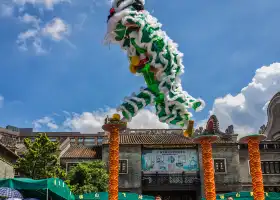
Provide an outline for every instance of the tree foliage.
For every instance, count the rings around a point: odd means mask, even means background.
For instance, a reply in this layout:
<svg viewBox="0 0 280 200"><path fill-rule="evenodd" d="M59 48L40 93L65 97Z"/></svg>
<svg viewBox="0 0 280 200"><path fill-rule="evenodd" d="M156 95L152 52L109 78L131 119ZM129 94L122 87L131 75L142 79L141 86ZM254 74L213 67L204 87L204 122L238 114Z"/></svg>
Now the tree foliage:
<svg viewBox="0 0 280 200"><path fill-rule="evenodd" d="M109 177L104 162L97 160L98 161L80 163L76 166L71 169L67 175L67 182L70 186L72 192L76 194L79 194L93 192L102 192L107 191L108 187L108 179Z"/></svg>
<svg viewBox="0 0 280 200"><path fill-rule="evenodd" d="M25 175L26 177L34 179L41 179L55 177L65 179L65 171L60 168L59 161L59 143L50 141L46 134L41 133L36 137L34 141L32 141L28 138L25 138L24 143L27 149L23 156L17 160L15 168L17 171Z"/></svg>

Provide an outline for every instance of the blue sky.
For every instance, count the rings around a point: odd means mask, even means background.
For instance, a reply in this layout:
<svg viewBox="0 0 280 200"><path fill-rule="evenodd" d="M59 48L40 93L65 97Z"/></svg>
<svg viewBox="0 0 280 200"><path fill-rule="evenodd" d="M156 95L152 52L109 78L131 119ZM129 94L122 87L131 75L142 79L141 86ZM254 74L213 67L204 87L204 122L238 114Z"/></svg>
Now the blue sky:
<svg viewBox="0 0 280 200"><path fill-rule="evenodd" d="M0 94L4 99L0 112L0 125L5 126L9 124L21 127L33 127L36 121L42 125L36 127L43 130L60 130L65 129L65 121L72 124L68 128L82 131L80 123L85 113L90 113L92 119L101 120L97 117L105 115L106 111L94 112L100 109L112 109L118 106L125 96L138 91L144 84L143 78L133 76L129 71L126 56L116 44L109 47L102 44L106 28L106 20L110 7L106 0L82 0L62 1L56 0L51 4L44 4L44 0L35 0L33 4L26 0L11 1L0 0L0 67L1 71L0 86ZM243 94L241 89L254 82L253 77L257 78L256 70L264 66L271 66L264 69L266 75L271 68L276 82L280 80L279 65L271 65L279 60L280 50L279 46L280 38L279 17L280 1L276 0L265 1L261 0L210 1L202 0L193 1L185 0L167 1L146 0L146 9L152 13L163 24L163 28L172 39L179 44L179 50L184 53L185 72L182 78L183 88L193 96L203 98L206 102L207 106L201 113L194 113L195 121L201 122L208 117L210 111L217 112L221 119L228 110L230 120L224 122L226 126L233 124L237 125L241 123L235 120L239 118L242 101L236 107L229 103L220 104L214 102L219 96L225 101L229 101L226 95L231 94L234 101L242 99L239 95L244 95L243 104L254 105L259 118L259 126L265 119L265 113L262 109L265 104L280 87L272 86L270 72L266 80L267 90L263 90L261 101L255 101L254 95L261 95L256 91ZM251 123L256 115L251 113L247 105L248 110L242 112L242 116L251 115ZM88 125L93 121L82 122L94 132L97 125ZM250 125L249 122L239 127L258 126L258 124ZM160 124L156 122L155 129ZM261 81L263 75L259 74ZM50 123L58 126L51 126Z"/></svg>

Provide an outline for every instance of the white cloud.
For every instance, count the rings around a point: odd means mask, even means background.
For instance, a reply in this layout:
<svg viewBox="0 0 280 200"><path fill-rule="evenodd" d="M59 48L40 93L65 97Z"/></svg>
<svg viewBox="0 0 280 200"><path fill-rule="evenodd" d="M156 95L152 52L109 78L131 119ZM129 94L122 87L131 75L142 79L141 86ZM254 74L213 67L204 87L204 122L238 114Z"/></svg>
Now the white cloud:
<svg viewBox="0 0 280 200"><path fill-rule="evenodd" d="M220 123L222 131L230 125L234 125L235 132L241 135L244 135L252 133L257 132L261 125L266 124L267 116L266 110L268 103L273 96L275 94L280 91L280 63L275 63L268 66L264 66L256 70L255 76L253 77L252 81L237 94L236 95L228 94L226 96L218 98L214 101L214 104L210 113L216 115Z"/></svg>
<svg viewBox="0 0 280 200"><path fill-rule="evenodd" d="M230 125L234 125L235 132L242 136L249 134L258 132L259 127L266 123L267 117L267 107L270 100L276 93L280 91L280 63L275 63L268 66L264 66L256 70L256 72L251 82L236 95L228 94L223 97L217 98L214 102L210 115L215 114L219 121L221 130L223 131ZM102 126L107 115L111 116L116 111L113 109L108 109L104 111L103 110L91 112L85 112L80 114L63 111L63 115L65 116L65 120L58 126L54 121L51 121L58 129L70 131L78 131L84 133L96 133L102 130ZM128 124L129 128L149 129L165 128L169 128L167 124L159 122L158 118L151 110L144 109ZM205 127L206 123L208 119L204 119L196 122L197 127L201 126ZM50 123L47 119L45 123Z"/></svg>
<svg viewBox="0 0 280 200"><path fill-rule="evenodd" d="M4 103L4 97L0 95L0 109L3 105Z"/></svg>
<svg viewBox="0 0 280 200"><path fill-rule="evenodd" d="M100 131L102 131L102 125L104 124L104 120L107 115L112 117L112 114L116 112L114 109L109 109L105 111L87 112L85 112L81 114L78 114L74 113L71 117L67 117L62 126L66 129L74 131L78 131L84 133L96 133ZM155 114L149 110L146 109L141 111L138 114L128 125L129 128L133 128L138 129L147 128L147 129L151 128L155 129L160 128L168 128L168 125L160 122Z"/></svg>
<svg viewBox="0 0 280 200"><path fill-rule="evenodd" d="M40 18L39 20L36 16L28 15L30 14L26 14L21 17L19 17L20 21L26 24L29 24L33 27L24 32L21 32L18 36L17 42L19 49L23 51L27 51L29 46L29 43L31 43L31 45L37 54L40 54L45 53L45 50L42 48L40 35Z"/></svg>
<svg viewBox="0 0 280 200"><path fill-rule="evenodd" d="M46 9L51 10L52 10L55 4L57 4L65 2L70 3L70 0L13 0L14 2L15 3L19 5L24 6L26 4L41 5L45 6Z"/></svg>
<svg viewBox="0 0 280 200"><path fill-rule="evenodd" d="M24 40L25 40L32 37L36 37L37 33L38 35L38 30L34 29L31 29L25 32L20 33L18 37L19 39Z"/></svg>
<svg viewBox="0 0 280 200"><path fill-rule="evenodd" d="M20 50L26 51L30 48L34 49L37 54L47 53L47 51L42 45L43 41L45 43L44 39L47 38L51 39L53 41L59 41L63 40L74 49L76 47L66 38L70 33L70 26L61 19L57 17L50 21L46 22L40 19L40 16L44 16L44 11L54 9L55 5L63 3L71 3L71 0L11 0L6 3L1 3L1 0L0 1L0 17L6 17L13 16L14 9L18 10L17 14L19 15L18 20L23 23L30 26L24 31L19 34L16 42ZM38 10L38 16L33 16L29 14L27 8L26 4L32 4L34 9Z"/></svg>
<svg viewBox="0 0 280 200"><path fill-rule="evenodd" d="M30 14L26 14L22 17L20 17L20 19L23 23L30 24L33 28L27 30L27 31L23 32L18 35L17 43L20 50L27 51L29 48L29 44L30 44L37 54L43 54L47 52L42 46L42 39L46 38L50 38L50 39L55 41L66 40L69 45L69 43L71 44L66 38L67 35L69 35L70 31L69 25L65 23L62 19L58 18L55 18L48 23L45 24L40 26L41 22L41 20L34 16L28 15Z"/></svg>
<svg viewBox="0 0 280 200"><path fill-rule="evenodd" d="M196 121L195 122L195 129L196 129L200 127L204 127L205 129L206 124L208 119L202 119L204 120Z"/></svg>
<svg viewBox="0 0 280 200"><path fill-rule="evenodd" d="M0 5L0 15L3 17L11 17L13 14L14 10L13 6L5 4L1 4L3 5Z"/></svg>
<svg viewBox="0 0 280 200"><path fill-rule="evenodd" d="M20 50L25 51L26 51L29 49L29 45L27 44L31 43L31 45L34 49L37 55L38 54L42 54L47 52L43 49L41 40L40 35L40 30L38 29L30 29L26 31L19 34L18 37L17 41L16 41L18 46Z"/></svg>
<svg viewBox="0 0 280 200"><path fill-rule="evenodd" d="M52 21L47 24L46 25L42 30L43 35L47 36L56 41L59 41L65 38L66 35L69 35L70 32L69 25L66 24L62 19L58 18L54 18Z"/></svg>
<svg viewBox="0 0 280 200"><path fill-rule="evenodd" d="M40 27L39 26L40 21L41 23L40 19L39 19L35 16L30 15L26 13L21 17L20 16L20 20L25 23L28 24L30 24L36 28Z"/></svg>
<svg viewBox="0 0 280 200"><path fill-rule="evenodd" d="M140 111L132 120L128 125L131 128L139 129L137 128L144 129L167 129L169 126L165 123L163 123L158 120L158 116L156 116L155 112L153 112L149 110L145 109L145 110Z"/></svg>
<svg viewBox="0 0 280 200"><path fill-rule="evenodd" d="M38 129L42 129L47 128L53 130L53 126L58 129L65 131L76 131L84 133L96 133L102 131L102 126L104 122L106 116L113 116L111 115L117 111L114 109L109 109L105 110L101 110L92 112L84 112L80 114L76 113L71 113L63 111L65 119L60 125L56 124L54 119L49 117L45 117L41 119L34 121L34 128ZM140 111L138 115L135 117L133 119L128 125L129 128L142 129L164 129L168 128L168 125L160 122L155 114L149 110L145 109Z"/></svg>
<svg viewBox="0 0 280 200"><path fill-rule="evenodd" d="M52 118L48 117L43 117L43 118L33 121L33 123L32 123L34 127L35 130L39 130L43 128L47 128L51 130L57 130L58 128L58 126Z"/></svg>

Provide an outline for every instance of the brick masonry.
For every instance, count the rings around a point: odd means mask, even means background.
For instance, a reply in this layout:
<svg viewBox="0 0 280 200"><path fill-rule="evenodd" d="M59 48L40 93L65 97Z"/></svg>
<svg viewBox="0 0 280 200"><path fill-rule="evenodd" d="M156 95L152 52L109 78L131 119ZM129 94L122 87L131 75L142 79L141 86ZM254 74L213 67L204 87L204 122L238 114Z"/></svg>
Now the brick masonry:
<svg viewBox="0 0 280 200"><path fill-rule="evenodd" d="M0 178L13 178L14 176L14 169L12 165L12 164L9 163L4 160L5 159L0 158Z"/></svg>
<svg viewBox="0 0 280 200"><path fill-rule="evenodd" d="M122 159L127 159L128 161L128 173L126 174L120 174L119 177L119 185L120 191L125 191L141 193L141 145L132 145L134 146L128 145L122 145L124 146L120 146L120 154L119 158ZM103 153L102 158L104 162L108 163L108 161L109 149L107 145L103 147Z"/></svg>
<svg viewBox="0 0 280 200"><path fill-rule="evenodd" d="M239 154L240 156L240 169L239 174L240 172L240 179L244 186L244 188L250 188L251 190L251 186L250 184L252 180L249 171L248 155L248 151L246 150L240 150ZM264 186L280 186L280 175L263 175ZM271 161L280 161L280 151L277 151L273 152L261 152L261 160L266 161L264 160Z"/></svg>

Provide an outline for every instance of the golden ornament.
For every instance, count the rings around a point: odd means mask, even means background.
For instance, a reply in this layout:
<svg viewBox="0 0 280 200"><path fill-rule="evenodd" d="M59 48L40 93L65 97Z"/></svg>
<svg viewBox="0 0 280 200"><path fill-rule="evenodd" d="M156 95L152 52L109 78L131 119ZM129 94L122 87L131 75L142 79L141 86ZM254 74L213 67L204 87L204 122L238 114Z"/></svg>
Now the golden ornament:
<svg viewBox="0 0 280 200"><path fill-rule="evenodd" d="M135 66L131 64L129 67L131 73L136 74L137 70Z"/></svg>
<svg viewBox="0 0 280 200"><path fill-rule="evenodd" d="M118 114L113 114L112 119L115 120L120 120L120 115Z"/></svg>
<svg viewBox="0 0 280 200"><path fill-rule="evenodd" d="M139 56L132 56L130 60L130 63L135 66L138 66L140 64L140 60Z"/></svg>

